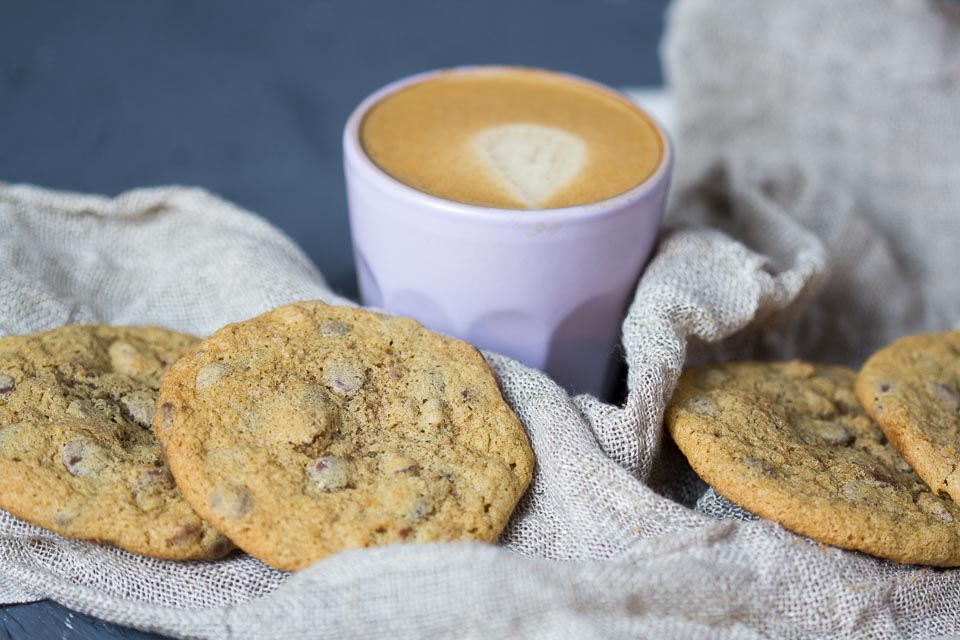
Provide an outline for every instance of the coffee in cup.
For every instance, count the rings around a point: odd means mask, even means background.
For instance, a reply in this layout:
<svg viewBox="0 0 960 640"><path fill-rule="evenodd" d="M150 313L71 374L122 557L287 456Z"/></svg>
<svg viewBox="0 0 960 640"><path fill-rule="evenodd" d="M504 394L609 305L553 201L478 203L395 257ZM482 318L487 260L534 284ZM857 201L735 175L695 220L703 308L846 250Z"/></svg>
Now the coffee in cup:
<svg viewBox="0 0 960 640"><path fill-rule="evenodd" d="M640 272L654 244L668 188L672 161L669 140L647 115L615 91L584 79L553 72L513 67L468 67L423 73L391 83L365 99L350 116L344 131L344 156L351 229L362 303L397 314L412 316L431 329L468 340L480 348L506 355L544 371L572 392L605 396L617 367L619 328Z"/></svg>
<svg viewBox="0 0 960 640"><path fill-rule="evenodd" d="M438 74L385 97L367 112L359 129L363 150L380 169L409 186L438 197L467 204L508 209L548 209L569 207L601 201L628 191L648 179L661 163L665 146L655 126L641 110L620 95L561 74L524 68L484 68Z"/></svg>

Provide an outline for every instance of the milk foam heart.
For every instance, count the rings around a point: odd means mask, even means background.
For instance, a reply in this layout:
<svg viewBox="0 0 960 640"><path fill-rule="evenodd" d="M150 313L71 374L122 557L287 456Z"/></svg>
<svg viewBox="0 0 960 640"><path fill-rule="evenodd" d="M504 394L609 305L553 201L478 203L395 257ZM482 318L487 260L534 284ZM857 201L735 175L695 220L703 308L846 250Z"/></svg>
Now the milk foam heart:
<svg viewBox="0 0 960 640"><path fill-rule="evenodd" d="M559 128L533 123L511 123L485 129L474 136L471 141L474 154L513 195L528 207L535 208L542 206L578 175L587 162L587 145L581 138Z"/></svg>

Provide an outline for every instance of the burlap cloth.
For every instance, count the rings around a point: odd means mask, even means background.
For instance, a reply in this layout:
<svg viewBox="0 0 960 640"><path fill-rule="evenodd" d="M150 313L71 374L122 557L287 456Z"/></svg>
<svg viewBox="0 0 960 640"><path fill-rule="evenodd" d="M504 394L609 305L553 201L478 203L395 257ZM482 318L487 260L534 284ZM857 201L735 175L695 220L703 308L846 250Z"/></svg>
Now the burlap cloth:
<svg viewBox="0 0 960 640"><path fill-rule="evenodd" d="M242 556L221 562L180 564L140 558L117 550L61 539L0 513L0 601L46 597L115 622L180 636L220 638L395 637L924 637L960 633L960 570L933 570L895 564L813 543L734 507L702 485L662 433L662 414L684 361L743 356L807 358L858 365L865 354L901 333L950 327L960 316L960 258L955 248L960 200L960 19L952 3L914 0L682 0L673 8L664 54L677 108L678 171L672 221L639 285L623 327L623 348L629 367L629 396L623 406L606 405L591 397L569 397L543 375L495 354L486 354L529 434L539 461L532 486L499 544L404 545L335 555L296 575L283 574ZM155 323L201 334L292 300L312 297L339 303L295 245L262 221L198 189L140 189L113 200L4 185L0 189L0 333L22 333L74 322Z"/></svg>

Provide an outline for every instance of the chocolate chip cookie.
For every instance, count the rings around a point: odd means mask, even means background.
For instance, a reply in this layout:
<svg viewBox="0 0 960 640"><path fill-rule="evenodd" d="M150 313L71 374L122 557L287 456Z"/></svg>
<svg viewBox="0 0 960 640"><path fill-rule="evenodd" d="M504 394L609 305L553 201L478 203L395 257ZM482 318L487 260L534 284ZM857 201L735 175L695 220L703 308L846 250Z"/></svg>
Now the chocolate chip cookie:
<svg viewBox="0 0 960 640"><path fill-rule="evenodd" d="M198 342L196 338L159 328L72 325L37 334L0 338L0 507L22 519L65 536L111 544L136 553L166 559L201 559L222 557L233 548L230 541L194 513L176 487L151 429L158 389L166 368Z"/></svg>
<svg viewBox="0 0 960 640"><path fill-rule="evenodd" d="M300 302L220 329L173 366L162 384L154 426L175 477L192 506L250 554L275 567L296 571L336 551L391 543L466 540L493 541L499 536L532 476L533 455L520 422L502 398L492 371L478 351L467 343L434 334L412 320L318 302Z"/></svg>
<svg viewBox="0 0 960 640"><path fill-rule="evenodd" d="M864 412L853 392L855 373L844 368L800 363L751 363L747 362L698 367L685 372L665 416L668 429L696 472L720 494L752 512L776 521L789 529L822 542L901 562L942 566L960 566L960 509L954 502L932 493L889 443L881 430Z"/></svg>
<svg viewBox="0 0 960 640"><path fill-rule="evenodd" d="M935 493L948 495L956 502L960 503L960 387L960 331L935 334L908 336L875 353L864 365L857 379L856 390L858 397L867 411L906 460Z"/></svg>

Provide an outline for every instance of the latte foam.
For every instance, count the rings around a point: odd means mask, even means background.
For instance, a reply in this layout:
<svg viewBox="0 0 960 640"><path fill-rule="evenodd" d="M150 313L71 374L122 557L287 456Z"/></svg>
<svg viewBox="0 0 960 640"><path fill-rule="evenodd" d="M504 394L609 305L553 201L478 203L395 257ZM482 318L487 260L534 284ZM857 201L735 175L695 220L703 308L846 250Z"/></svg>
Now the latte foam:
<svg viewBox="0 0 960 640"><path fill-rule="evenodd" d="M370 108L360 127L362 149L383 171L412 187L446 199L476 205L512 209L541 209L567 207L608 199L639 185L655 171L663 157L663 142L658 131L642 111L616 93L551 72L516 68L490 68L445 72L388 96Z"/></svg>
<svg viewBox="0 0 960 640"><path fill-rule="evenodd" d="M544 206L563 188L580 173L587 163L588 155L587 144L577 136L557 128L534 123L511 123L484 129L473 136L472 143L474 153L512 194L529 208L539 208Z"/></svg>

